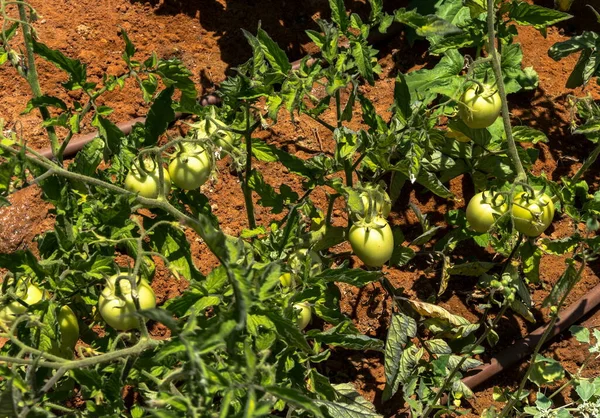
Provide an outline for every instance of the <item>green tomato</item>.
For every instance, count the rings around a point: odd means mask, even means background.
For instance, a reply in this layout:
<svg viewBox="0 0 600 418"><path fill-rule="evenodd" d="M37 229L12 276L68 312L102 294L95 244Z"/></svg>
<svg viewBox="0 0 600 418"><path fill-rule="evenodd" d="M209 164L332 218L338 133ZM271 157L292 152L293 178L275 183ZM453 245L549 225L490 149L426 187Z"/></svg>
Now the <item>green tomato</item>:
<svg viewBox="0 0 600 418"><path fill-rule="evenodd" d="M291 273L287 272L280 275L279 280L281 284L284 288L288 288L288 287L292 286L293 282Z"/></svg>
<svg viewBox="0 0 600 418"><path fill-rule="evenodd" d="M323 262L320 256L315 252L311 250L305 249L299 249L290 255L288 263L293 272L297 274L297 275L301 275L307 262L308 262L310 267L309 274L312 276L318 275L322 270L322 266Z"/></svg>
<svg viewBox="0 0 600 418"><path fill-rule="evenodd" d="M548 228L552 222L555 212L555 208L551 198L545 194L532 196L525 192L520 192L513 199L512 213L516 230L526 235L532 237L538 236Z"/></svg>
<svg viewBox="0 0 600 418"><path fill-rule="evenodd" d="M157 164L151 161L145 162L148 167L154 164L154 168L146 173L141 172L135 165L131 167L131 169L127 175L124 184L126 190L136 193L143 197L154 199L158 197L159 191L159 173ZM169 194L171 187L171 180L168 171L164 168L162 168L163 171L164 187L165 196Z"/></svg>
<svg viewBox="0 0 600 418"><path fill-rule="evenodd" d="M63 305L59 311L57 316L61 337L60 345L57 346L52 350L55 354L65 358L72 358L74 348L79 338L79 331L80 331L77 318L72 309L68 305Z"/></svg>
<svg viewBox="0 0 600 418"><path fill-rule="evenodd" d="M33 305L41 301L45 296L45 292L43 291L37 286L31 283L27 285L24 281L20 280L17 284L14 291L17 297L24 301L28 305ZM18 301L15 300L0 308L0 321L3 322L8 326L12 325L17 317L27 312L27 307L22 304Z"/></svg>
<svg viewBox="0 0 600 418"><path fill-rule="evenodd" d="M118 330L124 331L139 327L138 317L135 315L136 309L132 294L131 284L127 278L123 278L119 280L119 285L121 292L120 297L115 294L116 287L115 287L117 276L112 276L107 280L107 284L99 298L98 304L100 314L107 324ZM139 303L141 309L150 309L156 307L156 295L146 280L139 280L137 286Z"/></svg>
<svg viewBox="0 0 600 418"><path fill-rule="evenodd" d="M307 302L300 302L293 305L294 312L296 313L296 321L297 327L301 330L305 329L311 321L312 317L312 312L310 304Z"/></svg>
<svg viewBox="0 0 600 418"><path fill-rule="evenodd" d="M171 159L168 169L171 178L174 184L180 188L186 190L190 190L197 189L207 181L212 171L212 164L210 156L207 150L199 144L192 148L188 147L187 151L179 152Z"/></svg>
<svg viewBox="0 0 600 418"><path fill-rule="evenodd" d="M354 225L350 228L349 235L349 241L354 252L361 260L366 265L372 267L380 267L390 259L393 252L394 243L392 231L387 221L383 218L377 216L370 225Z"/></svg>
<svg viewBox="0 0 600 418"><path fill-rule="evenodd" d="M205 138L209 137L212 138L215 145L229 152L231 152L235 146L239 145L239 139L232 132L219 128L225 128L226 126L224 123L215 119L215 115L213 113L213 118L218 122L215 124L208 120L203 121L193 126L197 127L197 134L199 138Z"/></svg>
<svg viewBox="0 0 600 418"><path fill-rule="evenodd" d="M496 89L488 85L484 85L483 91L478 84L473 84L467 88L463 94L459 103L459 116L467 126L473 129L481 129L486 128L493 124L500 114L501 110L501 99L499 94Z"/></svg>
<svg viewBox="0 0 600 418"><path fill-rule="evenodd" d="M495 196L488 192L480 192L473 196L468 205L466 211L466 217L472 230L481 233L487 233L489 230L496 220L499 217L507 211L508 207L503 196Z"/></svg>

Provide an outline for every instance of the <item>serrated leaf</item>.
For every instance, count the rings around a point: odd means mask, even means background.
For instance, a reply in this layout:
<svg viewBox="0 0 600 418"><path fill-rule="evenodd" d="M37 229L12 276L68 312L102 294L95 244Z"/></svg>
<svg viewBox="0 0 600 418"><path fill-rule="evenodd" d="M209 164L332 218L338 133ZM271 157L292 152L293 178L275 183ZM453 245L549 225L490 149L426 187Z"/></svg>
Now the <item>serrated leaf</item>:
<svg viewBox="0 0 600 418"><path fill-rule="evenodd" d="M560 278L552 288L550 293L544 300L542 304L543 307L552 306L556 306L566 293L570 291L578 280L580 279L580 275L575 267L573 259L566 259L567 266Z"/></svg>
<svg viewBox="0 0 600 418"><path fill-rule="evenodd" d="M69 76L69 81L63 84L67 89L74 90L87 87L86 83L87 77L86 65L77 60L68 58L58 50L54 50L42 43L38 43L34 38L32 41L33 51L67 73Z"/></svg>
<svg viewBox="0 0 600 418"><path fill-rule="evenodd" d="M589 344L590 342L590 334L589 329L586 328L582 326L574 325L569 328L569 330L574 337L575 337L578 342L583 343Z"/></svg>
<svg viewBox="0 0 600 418"><path fill-rule="evenodd" d="M157 143L159 138L167 129L169 125L175 118L175 114L172 108L172 96L175 88L171 86L162 91L158 96L150 108L145 123L146 134L145 139L145 145L153 146Z"/></svg>
<svg viewBox="0 0 600 418"><path fill-rule="evenodd" d="M315 400L316 404L325 407L329 415L333 418L378 418L383 417L375 411L375 407L358 393L351 385L346 383L347 384L338 384L333 386L337 393L338 397L335 402L319 400Z"/></svg>
<svg viewBox="0 0 600 418"><path fill-rule="evenodd" d="M545 133L536 129L526 126L514 126L513 129L513 136L516 141L520 142L536 144L540 142L548 143L548 139Z"/></svg>
<svg viewBox="0 0 600 418"><path fill-rule="evenodd" d="M509 10L509 17L521 25L529 25L539 30L543 29L549 26L571 18L572 16L561 11L519 1L513 1Z"/></svg>
<svg viewBox="0 0 600 418"><path fill-rule="evenodd" d="M312 416L319 417L323 417L321 410L316 405L315 400L307 397L297 390L290 388L275 386L268 386L263 389L269 393L283 400L287 403L294 405L303 409L312 414Z"/></svg>
<svg viewBox="0 0 600 418"><path fill-rule="evenodd" d="M323 282L327 283L340 282L347 283L360 288L368 284L376 281L380 279L383 274L379 271L367 271L359 269L337 268L327 269L313 278L315 283Z"/></svg>
<svg viewBox="0 0 600 418"><path fill-rule="evenodd" d="M383 395L384 401L392 397L397 390L399 382L397 378L400 366L400 359L405 346L410 338L415 337L417 330L417 325L414 319L400 312L393 315L389 326L385 347L385 362L386 388Z"/></svg>
<svg viewBox="0 0 600 418"><path fill-rule="evenodd" d="M484 273L485 273L492 269L497 263L475 261L477 262L470 262L459 264L454 265L448 268L448 273L452 275L468 276L472 276L477 277Z"/></svg>

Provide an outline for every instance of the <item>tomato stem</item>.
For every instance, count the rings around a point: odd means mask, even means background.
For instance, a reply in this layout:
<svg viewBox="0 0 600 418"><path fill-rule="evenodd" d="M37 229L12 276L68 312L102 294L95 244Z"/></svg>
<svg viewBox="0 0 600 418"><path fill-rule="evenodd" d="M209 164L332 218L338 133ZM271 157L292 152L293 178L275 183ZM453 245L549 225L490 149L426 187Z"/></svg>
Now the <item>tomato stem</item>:
<svg viewBox="0 0 600 418"><path fill-rule="evenodd" d="M520 160L512 131L506 91L504 83L500 61L495 45L496 36L495 27L495 15L496 13L494 0L487 0L487 15L488 37L488 49L491 59L492 66L496 80L499 94L501 98L502 110L501 114L507 138L508 146L508 152L516 169L517 173L516 181L527 182L527 175Z"/></svg>

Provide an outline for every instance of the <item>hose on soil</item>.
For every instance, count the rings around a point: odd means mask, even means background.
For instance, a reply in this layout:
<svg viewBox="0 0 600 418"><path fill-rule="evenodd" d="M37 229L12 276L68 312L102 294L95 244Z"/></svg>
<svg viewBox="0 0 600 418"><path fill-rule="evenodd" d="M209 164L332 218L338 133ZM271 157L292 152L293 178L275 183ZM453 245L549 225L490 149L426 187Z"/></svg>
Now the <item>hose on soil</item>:
<svg viewBox="0 0 600 418"><path fill-rule="evenodd" d="M461 379L469 388L473 389L487 381L504 370L514 365L525 358L532 351L539 341L548 326L544 325L538 328L519 341L492 358L490 362L469 372L473 374ZM549 336L548 341L565 331L572 325L577 322L600 304L600 283L577 301L559 313L559 318ZM98 136L98 131L78 136L71 140L64 153L64 157L72 157L88 143ZM377 32L369 39L373 43L383 42L400 33L401 25L395 24L390 27L387 33L383 34ZM116 125L124 134L129 134L136 123L145 123L146 117L139 117ZM203 97L198 103L202 106L215 105L220 103L220 98L216 95L210 94ZM48 159L53 157L51 148L46 148L39 153ZM292 69L300 68L301 60L292 62ZM177 112L174 121L180 119L188 115ZM441 400L442 405L447 402L447 394ZM313 59L308 61L308 65L316 61Z"/></svg>

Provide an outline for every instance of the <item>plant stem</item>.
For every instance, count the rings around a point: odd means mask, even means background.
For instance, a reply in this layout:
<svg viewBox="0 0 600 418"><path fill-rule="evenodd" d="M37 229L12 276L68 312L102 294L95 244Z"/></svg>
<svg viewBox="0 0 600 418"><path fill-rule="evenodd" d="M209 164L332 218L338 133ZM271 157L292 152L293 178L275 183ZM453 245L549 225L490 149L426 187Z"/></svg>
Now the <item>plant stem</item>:
<svg viewBox="0 0 600 418"><path fill-rule="evenodd" d="M501 98L502 106L502 118L507 138L508 146L508 152L516 169L517 173L516 181L527 182L527 175L520 160L512 132L509 113L506 91L503 78L500 60L495 45L495 40L496 36L495 29L495 0L487 0L488 51L491 57L492 66L495 76L499 94Z"/></svg>
<svg viewBox="0 0 600 418"><path fill-rule="evenodd" d="M26 49L27 61L27 70L25 73L26 78L31 89L33 97L37 98L43 95L40 85L38 75L36 68L34 51L33 50L33 42L34 42L30 27L25 4L23 3L19 3L17 4L21 21L21 27L23 32L24 44ZM60 146L55 130L53 126L46 127L51 144L51 147L54 155L57 156ZM40 106L39 109L41 115L44 121L48 120L51 116L49 110L44 106Z"/></svg>
<svg viewBox="0 0 600 418"><path fill-rule="evenodd" d="M353 186L353 177L352 179L353 172L353 168L352 163L349 159L344 159L344 164L345 178L346 184L349 188ZM337 127L338 129L342 127L342 116L341 99L340 90L338 89L335 94L336 107L337 123Z"/></svg>
<svg viewBox="0 0 600 418"><path fill-rule="evenodd" d="M248 220L250 230L251 229L255 229L256 227L252 197L252 190L249 185L249 181L252 170L252 134L253 130L250 124L250 107L248 103L246 106L246 129L244 133L246 145L246 154L245 177L242 186L244 197Z"/></svg>
<svg viewBox="0 0 600 418"><path fill-rule="evenodd" d="M580 168L578 170L570 180L571 184L577 182L596 160L600 154L600 142L599 142Z"/></svg>

